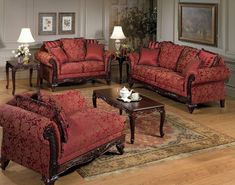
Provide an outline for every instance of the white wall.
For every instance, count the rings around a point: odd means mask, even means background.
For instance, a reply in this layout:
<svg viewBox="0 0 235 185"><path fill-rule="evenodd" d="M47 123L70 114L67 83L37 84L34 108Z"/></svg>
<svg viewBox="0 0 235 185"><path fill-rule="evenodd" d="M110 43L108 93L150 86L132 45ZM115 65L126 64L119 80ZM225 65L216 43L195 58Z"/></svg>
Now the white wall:
<svg viewBox="0 0 235 185"><path fill-rule="evenodd" d="M16 41L18 38L22 27L30 27L34 38L35 38L36 42L30 46L32 52L36 49L41 45L42 41L49 40L54 40L58 38L65 37L77 37L94 38L98 39L103 40L105 35L103 31L105 27L104 14L104 6L108 6L108 2L104 3L104 0L0 0L0 79L5 79L5 61L13 57L12 50L17 48L19 44ZM57 29L58 27L58 12L76 12L75 21L75 34L69 35L50 35L46 36L38 35L38 12L57 12ZM28 72L17 72L17 78L28 78ZM57 31L58 34L58 28Z"/></svg>
<svg viewBox="0 0 235 185"><path fill-rule="evenodd" d="M230 95L235 97L235 33L235 20L234 22L235 16L235 1L233 0L159 0L158 31L158 40L162 41L163 40L169 40L182 45L187 45L198 48L204 48L208 50L216 52L223 56L227 60L227 64L231 71L231 76L229 81L227 84L227 93ZM218 3L218 47L213 47L193 43L178 41L178 2L212 3Z"/></svg>

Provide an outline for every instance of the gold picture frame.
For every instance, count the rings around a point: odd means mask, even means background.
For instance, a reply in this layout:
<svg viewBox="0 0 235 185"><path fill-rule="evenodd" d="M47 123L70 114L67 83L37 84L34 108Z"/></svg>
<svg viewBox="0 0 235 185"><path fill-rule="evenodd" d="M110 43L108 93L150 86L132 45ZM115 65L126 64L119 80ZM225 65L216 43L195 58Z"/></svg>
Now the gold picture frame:
<svg viewBox="0 0 235 185"><path fill-rule="evenodd" d="M58 28L59 26L58 32L60 35L71 34L75 34L75 13L73 12L61 12L63 13L59 13L59 21Z"/></svg>
<svg viewBox="0 0 235 185"><path fill-rule="evenodd" d="M216 4L191 3L190 3L179 3L178 24L178 36L179 40L208 45L215 46L217 46L217 39L218 11L217 13L218 5Z"/></svg>

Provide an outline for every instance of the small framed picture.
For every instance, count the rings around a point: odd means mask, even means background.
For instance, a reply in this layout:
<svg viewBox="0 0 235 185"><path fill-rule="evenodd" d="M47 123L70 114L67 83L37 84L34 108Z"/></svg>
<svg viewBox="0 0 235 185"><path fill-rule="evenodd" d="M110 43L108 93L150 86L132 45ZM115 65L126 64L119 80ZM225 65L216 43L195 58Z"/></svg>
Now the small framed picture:
<svg viewBox="0 0 235 185"><path fill-rule="evenodd" d="M39 17L38 34L41 35L55 35L56 33L56 16L57 14L53 12L49 12L45 13L39 13Z"/></svg>
<svg viewBox="0 0 235 185"><path fill-rule="evenodd" d="M63 12L64 13L59 13L59 33L60 35L69 34L75 34L75 13Z"/></svg>

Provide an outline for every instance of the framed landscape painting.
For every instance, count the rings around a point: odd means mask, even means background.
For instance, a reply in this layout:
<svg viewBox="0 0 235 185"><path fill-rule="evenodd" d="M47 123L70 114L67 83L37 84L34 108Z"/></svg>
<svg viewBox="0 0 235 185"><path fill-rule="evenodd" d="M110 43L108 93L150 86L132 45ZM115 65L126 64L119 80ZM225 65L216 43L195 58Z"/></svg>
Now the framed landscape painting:
<svg viewBox="0 0 235 185"><path fill-rule="evenodd" d="M39 17L38 34L41 35L55 35L56 33L56 13L52 12L53 13L39 13Z"/></svg>
<svg viewBox="0 0 235 185"><path fill-rule="evenodd" d="M59 34L75 34L75 13L59 13Z"/></svg>
<svg viewBox="0 0 235 185"><path fill-rule="evenodd" d="M178 34L179 40L192 42L202 44L217 46L217 4L213 4L191 3L179 3L178 30Z"/></svg>

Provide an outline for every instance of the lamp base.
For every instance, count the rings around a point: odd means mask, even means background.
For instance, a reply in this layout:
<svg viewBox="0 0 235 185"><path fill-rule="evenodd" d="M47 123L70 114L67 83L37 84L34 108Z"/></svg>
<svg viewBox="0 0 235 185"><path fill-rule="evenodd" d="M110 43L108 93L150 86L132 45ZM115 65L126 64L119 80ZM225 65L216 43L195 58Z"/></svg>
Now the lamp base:
<svg viewBox="0 0 235 185"><path fill-rule="evenodd" d="M115 42L115 47L118 52L120 50L121 42L119 39L116 39Z"/></svg>

